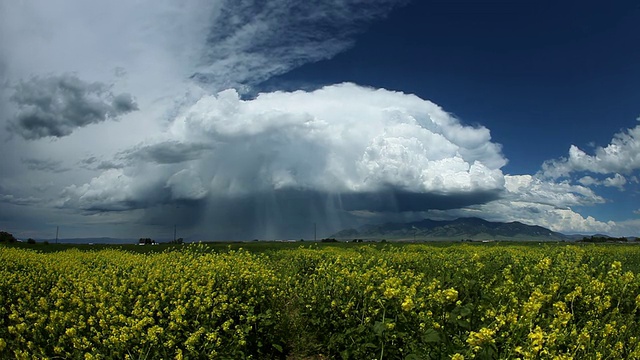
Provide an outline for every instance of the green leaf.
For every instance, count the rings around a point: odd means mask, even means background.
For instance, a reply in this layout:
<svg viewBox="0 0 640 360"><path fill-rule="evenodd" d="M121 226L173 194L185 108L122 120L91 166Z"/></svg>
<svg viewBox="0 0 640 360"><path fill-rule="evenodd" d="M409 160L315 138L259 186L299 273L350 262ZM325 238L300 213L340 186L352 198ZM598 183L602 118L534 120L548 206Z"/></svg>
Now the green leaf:
<svg viewBox="0 0 640 360"><path fill-rule="evenodd" d="M423 341L429 343L436 343L441 341L440 336L437 330L431 328L427 330L426 330L422 338Z"/></svg>
<svg viewBox="0 0 640 360"><path fill-rule="evenodd" d="M472 311L469 307L465 306L460 308L460 315L464 317L465 317L471 314L472 312Z"/></svg>
<svg viewBox="0 0 640 360"><path fill-rule="evenodd" d="M376 335L377 336L382 336L383 333L386 329L386 325L382 322L378 321L374 324L373 328L374 332Z"/></svg>
<svg viewBox="0 0 640 360"><path fill-rule="evenodd" d="M413 354L409 354L403 359L408 360L420 360L424 359L420 356L412 353Z"/></svg>
<svg viewBox="0 0 640 360"><path fill-rule="evenodd" d="M457 325L465 329L470 329L471 327L470 322L466 320L462 319L458 320L456 322Z"/></svg>
<svg viewBox="0 0 640 360"><path fill-rule="evenodd" d="M275 348L278 352L282 353L283 351L283 349L281 345L277 344L272 344L273 348Z"/></svg>
<svg viewBox="0 0 640 360"><path fill-rule="evenodd" d="M340 353L342 359L349 359L350 357L350 352L347 350L345 350Z"/></svg>

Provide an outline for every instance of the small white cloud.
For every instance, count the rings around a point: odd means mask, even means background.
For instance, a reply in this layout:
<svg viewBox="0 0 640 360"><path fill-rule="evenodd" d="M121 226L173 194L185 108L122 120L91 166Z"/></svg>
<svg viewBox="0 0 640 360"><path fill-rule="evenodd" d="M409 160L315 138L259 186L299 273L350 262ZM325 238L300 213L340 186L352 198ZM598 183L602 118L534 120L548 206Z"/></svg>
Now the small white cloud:
<svg viewBox="0 0 640 360"><path fill-rule="evenodd" d="M590 188L578 185L573 185L566 181L557 182L550 180L541 179L537 177L529 175L505 175L507 193L506 198L515 201L551 205L557 207L566 208L570 206L587 205L591 205L606 202L603 198L594 193Z"/></svg>
<svg viewBox="0 0 640 360"><path fill-rule="evenodd" d="M609 145L605 147L597 147L594 151L593 156L588 154L574 145L571 145L568 157L554 160L550 160L544 163L542 169L542 174L548 177L554 178L565 177L575 172L590 172L600 174L629 174L636 170L640 169L640 125L625 131L615 134ZM621 181L618 179L614 181Z"/></svg>
<svg viewBox="0 0 640 360"><path fill-rule="evenodd" d="M598 185L600 184L600 181L590 176L584 176L578 180L579 183L585 186L589 186Z"/></svg>
<svg viewBox="0 0 640 360"><path fill-rule="evenodd" d="M616 173L613 177L605 178L602 183L603 186L610 187L615 187L619 189L620 190L624 190L624 186L627 182L626 178L620 174Z"/></svg>
<svg viewBox="0 0 640 360"><path fill-rule="evenodd" d="M626 220L617 222L615 231L613 235L616 236L627 236L640 237L640 219L632 219L630 220Z"/></svg>
<svg viewBox="0 0 640 360"><path fill-rule="evenodd" d="M584 186L596 186L615 187L622 191L624 190L624 186L627 182L627 179L623 176L617 173L612 177L608 177L602 180L598 180L590 176L584 176L577 181Z"/></svg>

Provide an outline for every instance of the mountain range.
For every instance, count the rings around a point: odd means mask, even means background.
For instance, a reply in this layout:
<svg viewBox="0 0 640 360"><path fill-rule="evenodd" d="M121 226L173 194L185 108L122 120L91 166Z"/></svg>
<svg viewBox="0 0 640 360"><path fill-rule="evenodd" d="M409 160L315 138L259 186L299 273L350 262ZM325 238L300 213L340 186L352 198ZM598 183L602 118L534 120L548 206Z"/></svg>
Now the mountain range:
<svg viewBox="0 0 640 360"><path fill-rule="evenodd" d="M544 227L524 224L520 222L493 222L473 217L439 221L426 219L407 223L388 223L372 225L365 225L357 229L349 229L343 230L331 236L333 238L346 240L351 239L368 239L377 240L381 239L398 240L513 240L548 241L577 240L584 235L567 235L552 231Z"/></svg>

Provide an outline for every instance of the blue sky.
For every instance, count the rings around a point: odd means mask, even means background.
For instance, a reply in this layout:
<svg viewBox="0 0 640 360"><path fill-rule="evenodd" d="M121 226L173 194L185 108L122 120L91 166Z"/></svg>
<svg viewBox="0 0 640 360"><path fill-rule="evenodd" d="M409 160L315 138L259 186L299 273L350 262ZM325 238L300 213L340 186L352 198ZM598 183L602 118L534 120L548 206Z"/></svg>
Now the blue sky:
<svg viewBox="0 0 640 360"><path fill-rule="evenodd" d="M606 146L616 132L635 127L640 116L640 47L633 45L640 43L640 4L634 1L600 2L596 1L414 1L395 10L385 20L374 24L360 36L353 47L329 60L305 65L268 81L265 87L278 88L314 87L344 81L412 93L435 102L468 124L480 124L490 129L493 140L501 144L509 163L502 169L508 174L535 174L544 161L565 156L572 143L590 153L594 146ZM637 184L630 184L625 191L600 187L598 193L611 201L596 207L579 207L581 213L609 220L621 220L635 216L631 213L639 208Z"/></svg>
<svg viewBox="0 0 640 360"><path fill-rule="evenodd" d="M493 139L503 145L510 162L504 169L509 173L536 173L543 161L564 155L572 143L587 150L591 144L604 145L611 141L611 136L622 129L634 127L639 115L640 47L633 45L640 43L640 4L633 1L618 1L607 3L596 1L415 1L393 11L386 19L374 24L358 38L353 47L329 60L308 64L270 80L269 85L280 87L318 86L344 81L412 93L435 102L467 123L480 123L491 130Z"/></svg>
<svg viewBox="0 0 640 360"><path fill-rule="evenodd" d="M640 5L632 1L470 1L332 0L320 3L275 0L266 4L256 0L199 0L179 5L170 0L130 2L123 0L90 4L77 0L31 1L0 3L0 134L6 141L0 145L0 227L23 237L51 237L57 225L69 236L172 237L174 223L191 239L307 238L314 222L322 235L368 223L476 216L495 221L519 221L566 233L605 233L613 235L639 235L640 103Z"/></svg>

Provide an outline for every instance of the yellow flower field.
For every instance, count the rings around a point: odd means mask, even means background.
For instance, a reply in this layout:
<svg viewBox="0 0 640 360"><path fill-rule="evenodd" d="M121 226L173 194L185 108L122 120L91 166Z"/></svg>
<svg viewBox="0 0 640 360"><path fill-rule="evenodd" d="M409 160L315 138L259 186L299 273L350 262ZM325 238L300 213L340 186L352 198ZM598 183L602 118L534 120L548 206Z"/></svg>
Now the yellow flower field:
<svg viewBox="0 0 640 360"><path fill-rule="evenodd" d="M438 246L418 244L401 246L302 247L253 253L243 250L213 253L206 245L191 245L182 250L140 254L119 250L82 251L74 250L45 253L0 246L0 358L37 359L186 359L217 358L294 359L319 358L370 359L640 359L640 246L514 245L464 245Z"/></svg>

